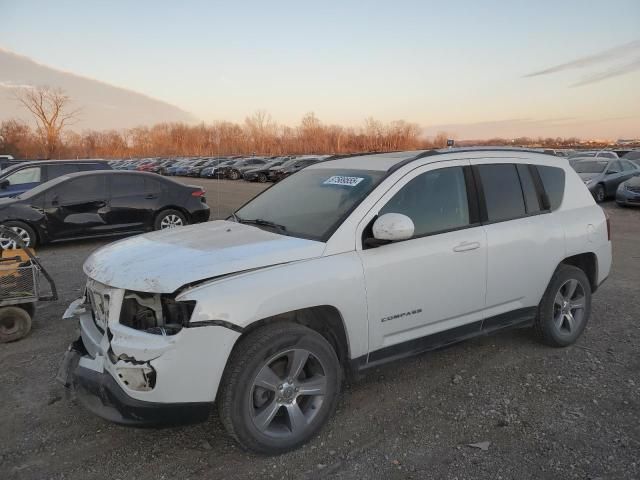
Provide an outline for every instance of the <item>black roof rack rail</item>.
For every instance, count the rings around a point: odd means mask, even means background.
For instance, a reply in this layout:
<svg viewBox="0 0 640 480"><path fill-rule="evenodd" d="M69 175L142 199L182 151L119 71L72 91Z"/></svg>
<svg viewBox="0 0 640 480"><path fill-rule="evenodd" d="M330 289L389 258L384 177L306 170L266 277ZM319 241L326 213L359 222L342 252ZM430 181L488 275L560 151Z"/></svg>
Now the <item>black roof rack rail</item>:
<svg viewBox="0 0 640 480"><path fill-rule="evenodd" d="M410 163L419 159L440 154L439 150L427 150L420 153L414 156L401 161L391 166L387 171L387 173L392 173L396 171L406 165Z"/></svg>

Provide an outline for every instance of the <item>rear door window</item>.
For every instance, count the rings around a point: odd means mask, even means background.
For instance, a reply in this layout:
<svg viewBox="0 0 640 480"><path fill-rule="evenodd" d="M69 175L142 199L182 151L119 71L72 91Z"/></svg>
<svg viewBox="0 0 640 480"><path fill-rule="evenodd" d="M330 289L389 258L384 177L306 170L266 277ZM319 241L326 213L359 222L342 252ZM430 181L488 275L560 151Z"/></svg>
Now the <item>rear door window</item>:
<svg viewBox="0 0 640 480"><path fill-rule="evenodd" d="M565 173L563 169L555 167L537 165L536 167L540 176L544 188L548 198L551 209L556 210L561 205L564 194L565 186Z"/></svg>
<svg viewBox="0 0 640 480"><path fill-rule="evenodd" d="M111 176L111 198L119 198L145 194L145 180L143 175L134 175L131 174L127 175L115 175Z"/></svg>
<svg viewBox="0 0 640 480"><path fill-rule="evenodd" d="M525 203L518 173L515 165L511 164L490 164L488 165L478 165L477 168L484 193L485 203L489 222L500 222L525 216L526 212Z"/></svg>

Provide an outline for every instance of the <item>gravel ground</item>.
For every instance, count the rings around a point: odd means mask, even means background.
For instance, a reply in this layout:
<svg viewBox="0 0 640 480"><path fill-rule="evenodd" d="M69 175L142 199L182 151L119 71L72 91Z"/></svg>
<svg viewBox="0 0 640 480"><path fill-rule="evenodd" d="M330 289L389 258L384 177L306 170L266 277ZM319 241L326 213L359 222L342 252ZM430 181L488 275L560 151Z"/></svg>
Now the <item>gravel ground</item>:
<svg viewBox="0 0 640 480"><path fill-rule="evenodd" d="M590 326L576 345L565 349L552 349L536 343L526 329L481 338L375 369L358 382L345 387L336 415L316 439L297 451L276 457L258 456L241 451L226 435L214 413L205 424L171 429L133 429L110 424L87 413L72 401L54 379L63 352L76 335L74 322L59 319L69 302L79 296L84 282L81 265L88 255L107 241L84 241L44 247L38 253L58 283L60 301L39 306L31 335L21 341L0 346L0 478L108 479L301 478L374 478L525 479L530 478L627 479L640 477L640 211L606 204L613 226L615 264L610 278L595 296ZM222 217L264 187L256 184L195 180L190 182L206 186L213 216Z"/></svg>

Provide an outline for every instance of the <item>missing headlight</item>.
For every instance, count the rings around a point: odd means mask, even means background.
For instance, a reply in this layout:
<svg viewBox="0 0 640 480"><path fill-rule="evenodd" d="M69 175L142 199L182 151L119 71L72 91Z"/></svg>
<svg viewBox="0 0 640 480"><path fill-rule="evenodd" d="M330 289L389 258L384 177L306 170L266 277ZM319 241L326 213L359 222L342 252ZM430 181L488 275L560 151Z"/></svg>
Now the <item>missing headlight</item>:
<svg viewBox="0 0 640 480"><path fill-rule="evenodd" d="M187 325L195 307L195 301L179 302L169 295L154 294L126 291L120 314L120 324L149 333L161 335L174 335Z"/></svg>

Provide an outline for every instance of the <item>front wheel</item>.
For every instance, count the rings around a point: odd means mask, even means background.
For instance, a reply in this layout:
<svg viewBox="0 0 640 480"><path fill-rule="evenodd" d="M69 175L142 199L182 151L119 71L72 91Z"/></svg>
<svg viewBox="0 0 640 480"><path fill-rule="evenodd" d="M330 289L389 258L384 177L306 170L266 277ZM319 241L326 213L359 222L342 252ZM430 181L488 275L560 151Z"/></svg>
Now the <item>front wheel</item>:
<svg viewBox="0 0 640 480"><path fill-rule="evenodd" d="M539 306L538 315L534 326L538 338L545 344L555 347L563 347L573 344L583 332L589 319L591 308L591 290L590 283L584 271L576 267L562 264L555 272Z"/></svg>
<svg viewBox="0 0 640 480"><path fill-rule="evenodd" d="M257 329L239 341L230 358L222 380L219 401L220 419L229 433L245 449L268 454L277 454L297 448L313 437L327 421L335 409L342 379L341 367L333 347L318 333L304 326L288 323L276 323Z"/></svg>
<svg viewBox="0 0 640 480"><path fill-rule="evenodd" d="M28 225L22 222L15 221L4 222L3 226L10 228L21 239L25 246L33 248L37 245L37 238L33 229ZM12 237L11 238L0 233L0 250L12 249L17 248L21 248Z"/></svg>
<svg viewBox="0 0 640 480"><path fill-rule="evenodd" d="M234 180L238 180L240 176L239 172L235 170L232 170L229 174L229 179Z"/></svg>
<svg viewBox="0 0 640 480"><path fill-rule="evenodd" d="M180 227L188 224L185 216L181 212L172 209L168 209L161 212L157 216L155 220L154 227L155 230L162 230Z"/></svg>
<svg viewBox="0 0 640 480"><path fill-rule="evenodd" d="M258 176L258 182L261 183L266 183L268 179L267 175L264 173L260 173Z"/></svg>

